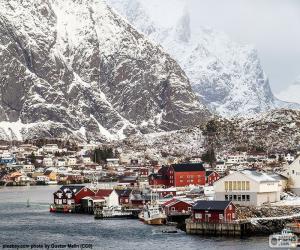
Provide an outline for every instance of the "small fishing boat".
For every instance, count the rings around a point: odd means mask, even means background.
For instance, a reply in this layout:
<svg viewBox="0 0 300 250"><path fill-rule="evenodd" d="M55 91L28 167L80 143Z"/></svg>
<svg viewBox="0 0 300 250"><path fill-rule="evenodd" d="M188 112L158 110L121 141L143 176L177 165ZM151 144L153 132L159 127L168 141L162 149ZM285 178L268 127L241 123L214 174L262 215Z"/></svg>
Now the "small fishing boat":
<svg viewBox="0 0 300 250"><path fill-rule="evenodd" d="M139 217L145 224L154 225L163 225L166 223L167 217L164 212L159 205L149 204L144 207L144 209L139 216Z"/></svg>
<svg viewBox="0 0 300 250"><path fill-rule="evenodd" d="M176 230L162 230L162 233L178 233L178 231Z"/></svg>
<svg viewBox="0 0 300 250"><path fill-rule="evenodd" d="M122 209L122 207L114 207L110 208L106 207L102 207L104 208L96 212L95 213L95 219L114 219L129 218L133 218L136 216L131 212L133 211L127 211Z"/></svg>

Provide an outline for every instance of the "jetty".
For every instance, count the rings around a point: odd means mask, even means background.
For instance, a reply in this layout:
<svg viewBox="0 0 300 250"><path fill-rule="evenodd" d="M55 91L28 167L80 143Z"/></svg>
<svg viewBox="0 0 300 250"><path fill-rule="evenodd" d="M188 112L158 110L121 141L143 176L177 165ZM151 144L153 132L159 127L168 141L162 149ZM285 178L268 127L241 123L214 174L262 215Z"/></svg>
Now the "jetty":
<svg viewBox="0 0 300 250"><path fill-rule="evenodd" d="M207 235L216 236L242 236L247 234L247 231L250 225L250 221L245 221L217 222L219 223L213 222L196 222L191 219L186 219L186 233L191 234Z"/></svg>

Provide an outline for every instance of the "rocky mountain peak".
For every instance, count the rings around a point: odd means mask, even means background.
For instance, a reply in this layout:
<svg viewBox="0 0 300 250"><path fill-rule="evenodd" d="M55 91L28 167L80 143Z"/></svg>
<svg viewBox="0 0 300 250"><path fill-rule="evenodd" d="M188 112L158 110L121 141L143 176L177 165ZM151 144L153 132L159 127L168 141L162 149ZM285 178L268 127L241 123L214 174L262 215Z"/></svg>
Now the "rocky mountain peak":
<svg viewBox="0 0 300 250"><path fill-rule="evenodd" d="M164 51L136 30L101 0L64 0L46 0L28 1L9 0L0 2L0 77L1 92L0 96L0 134L2 138L60 137L72 135L82 139L107 140L122 138L133 133L144 133L177 129L200 123L207 118L209 112L197 99L191 88L188 78L177 63Z"/></svg>
<svg viewBox="0 0 300 250"><path fill-rule="evenodd" d="M139 11L143 13L143 20L148 19L147 23L136 18L132 20L128 11L124 12L125 4L127 10L131 8L131 13L136 13L135 5L130 5L131 0L108 0L108 3L133 24L136 28L142 32L154 24L153 32L147 35L157 43L162 45L165 50L176 59L179 64L184 70L189 78L193 89L198 96L199 100L207 105L211 111L225 117L245 117L254 115L265 112L271 109L282 108L300 108L300 105L281 101L274 97L270 87L268 78L263 69L257 51L251 46L239 44L233 41L224 33L215 31L201 26L191 29L190 20L190 16L183 6L188 1L181 1L181 5L173 6L175 1L171 1L165 11L170 11L165 15L172 14L172 12L182 13L173 26L169 27L163 27L164 20L157 20L154 9L150 10L150 6L143 0L136 0L139 4ZM113 4L118 1L118 5Z"/></svg>

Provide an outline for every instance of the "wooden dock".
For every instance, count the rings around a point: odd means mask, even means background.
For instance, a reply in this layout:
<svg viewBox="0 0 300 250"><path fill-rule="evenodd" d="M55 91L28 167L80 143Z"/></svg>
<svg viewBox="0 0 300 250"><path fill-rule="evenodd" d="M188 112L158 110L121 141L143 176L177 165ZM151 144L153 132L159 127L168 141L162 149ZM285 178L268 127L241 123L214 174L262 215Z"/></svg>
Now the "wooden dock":
<svg viewBox="0 0 300 250"><path fill-rule="evenodd" d="M186 232L189 234L209 235L216 236L228 236L239 237L245 235L250 224L249 222L240 222L242 221L234 222L236 221L228 222L220 222L216 223L212 222L195 222L190 219L186 219Z"/></svg>

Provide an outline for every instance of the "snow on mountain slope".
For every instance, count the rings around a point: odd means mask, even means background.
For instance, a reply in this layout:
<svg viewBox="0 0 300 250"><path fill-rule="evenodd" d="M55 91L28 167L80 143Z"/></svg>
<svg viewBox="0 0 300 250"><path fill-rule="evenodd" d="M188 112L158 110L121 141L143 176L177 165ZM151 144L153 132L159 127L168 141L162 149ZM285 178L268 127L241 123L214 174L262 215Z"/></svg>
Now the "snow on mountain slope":
<svg viewBox="0 0 300 250"><path fill-rule="evenodd" d="M176 62L158 46L149 41L107 6L104 0L35 0L9 0L0 2L0 90L0 138L64 137L71 134L84 139L105 140L119 139L133 133L163 131L183 128L199 124L207 119L209 112L197 99L192 90L187 77Z"/></svg>
<svg viewBox="0 0 300 250"><path fill-rule="evenodd" d="M110 5L114 8L139 30L148 36L154 41L162 45L166 51L176 59L189 77L194 90L198 95L199 99L205 103L212 111L226 117L243 116L250 116L277 108L300 108L300 104L294 104L281 101L274 97L270 87L268 79L262 68L257 52L253 47L240 45L230 40L225 34L208 29L199 27L197 30L191 30L190 17L186 6L188 1L182 0L176 0L168 1L169 5L167 8L162 8L161 4L166 5L167 1L128 0L107 0ZM162 10L169 12L162 14L156 14ZM168 18L174 21L172 25L167 20ZM165 23L169 23L167 27Z"/></svg>

